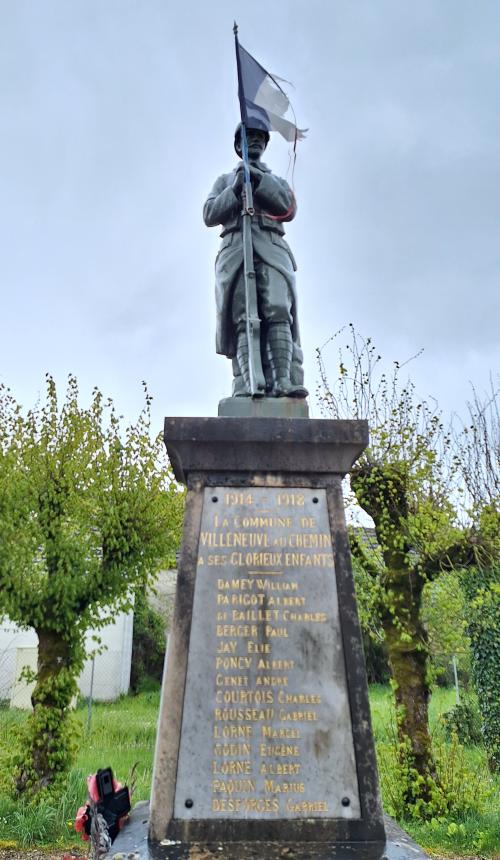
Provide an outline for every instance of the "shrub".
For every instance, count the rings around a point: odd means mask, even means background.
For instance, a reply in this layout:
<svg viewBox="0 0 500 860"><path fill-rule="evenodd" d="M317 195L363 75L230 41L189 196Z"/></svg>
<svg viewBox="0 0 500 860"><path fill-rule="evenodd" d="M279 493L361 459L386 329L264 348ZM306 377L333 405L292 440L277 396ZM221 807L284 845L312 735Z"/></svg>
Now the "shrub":
<svg viewBox="0 0 500 860"><path fill-rule="evenodd" d="M449 711L442 715L442 720L447 738L451 741L454 734L460 743L467 746L478 745L482 745L481 718L476 702L470 698L466 698Z"/></svg>
<svg viewBox="0 0 500 860"><path fill-rule="evenodd" d="M165 622L161 615L148 604L144 591L140 590L136 595L134 610L134 620L131 673L130 687L133 693L146 692L151 691L161 684L166 645L166 635Z"/></svg>
<svg viewBox="0 0 500 860"><path fill-rule="evenodd" d="M488 755L488 764L492 772L500 770L500 686L498 682L500 667L500 566L488 568L467 569L462 576L462 583L468 603L468 631L472 645L472 671L482 719L482 731L483 739ZM495 517L494 523L498 528L498 521Z"/></svg>
<svg viewBox="0 0 500 860"><path fill-rule="evenodd" d="M454 734L450 743L433 743L433 755L436 769L434 778L428 775L425 786L426 792L422 791L424 778L411 766L411 749L398 742L397 737L393 728L394 737L387 743L378 743L377 750L380 778L385 810L399 820L411 818L415 820L428 821L434 818L451 817L461 817L474 813L482 813L486 808L487 802L493 793L492 780L485 780L484 767L479 764L472 766L467 763L464 748ZM409 805L407 795L403 789L409 785L414 788L414 802Z"/></svg>

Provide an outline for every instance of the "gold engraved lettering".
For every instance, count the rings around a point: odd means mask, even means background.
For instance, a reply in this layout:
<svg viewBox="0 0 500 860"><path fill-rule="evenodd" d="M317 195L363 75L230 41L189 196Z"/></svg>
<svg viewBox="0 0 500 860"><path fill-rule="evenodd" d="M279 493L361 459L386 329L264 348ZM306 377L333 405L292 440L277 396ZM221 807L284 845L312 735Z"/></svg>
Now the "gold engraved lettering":
<svg viewBox="0 0 500 860"><path fill-rule="evenodd" d="M218 489L218 496L234 511L210 514L209 525L200 535L201 563L226 570L204 572L216 587L215 630L218 641L211 662L214 667L215 687L210 694L213 723L212 794L212 811L220 816L243 818L257 814L283 818L284 809L306 816L327 812L327 801L303 801L306 782L301 780L304 729L300 723L317 722L322 698L320 694L289 692L289 687L302 689L295 681L296 660L271 657L273 651L280 650L280 639L290 639L293 624L327 624L331 615L314 607L302 577L305 572L334 567L331 534L322 531L315 517L305 515L306 492L282 489L265 503L260 492ZM257 504L263 513L243 509Z"/></svg>
<svg viewBox="0 0 500 860"><path fill-rule="evenodd" d="M250 528L268 529L277 528L290 529L292 526L292 517L277 516L249 515L247 516L235 516L233 520L235 529Z"/></svg>
<svg viewBox="0 0 500 860"><path fill-rule="evenodd" d="M214 755L215 756L227 758L226 757L234 756L243 757L251 755L251 745L247 743L215 743L213 751Z"/></svg>
<svg viewBox="0 0 500 860"><path fill-rule="evenodd" d="M317 721L318 717L316 711L287 711L280 707L278 716L280 721L304 722Z"/></svg>
<svg viewBox="0 0 500 860"><path fill-rule="evenodd" d="M217 637L257 637L258 633L257 625L238 625L228 624L224 625L216 624L216 633Z"/></svg>
<svg viewBox="0 0 500 860"><path fill-rule="evenodd" d="M222 690L220 689L216 691L215 698L217 704L243 704L247 705L274 704L274 693L269 690Z"/></svg>
<svg viewBox="0 0 500 860"><path fill-rule="evenodd" d="M288 686L288 676L265 676L257 675L255 685L265 687L284 687Z"/></svg>
<svg viewBox="0 0 500 860"><path fill-rule="evenodd" d="M332 542L331 535L326 533L296 533L288 536L288 546L292 548L311 548L315 549L322 548L328 548L332 546Z"/></svg>
<svg viewBox="0 0 500 860"><path fill-rule="evenodd" d="M252 657L216 657L216 668L225 670L236 669L234 670L248 669L251 667L252 661Z"/></svg>
<svg viewBox="0 0 500 860"><path fill-rule="evenodd" d="M225 566L227 558L227 555L218 555L208 554L208 566Z"/></svg>
<svg viewBox="0 0 500 860"><path fill-rule="evenodd" d="M283 610L283 620L287 622L317 623L324 623L327 621L328 617L327 613L323 612L295 612L287 610Z"/></svg>
<svg viewBox="0 0 500 860"><path fill-rule="evenodd" d="M256 784L255 780L247 779L236 779L226 780L212 779L212 793L226 793L230 795L234 793L254 793L256 790Z"/></svg>
<svg viewBox="0 0 500 860"><path fill-rule="evenodd" d="M212 799L212 811L216 812L227 813L234 812L240 815L255 812L261 814L270 814L279 813L280 809L279 800L276 798L234 798L230 797L228 798Z"/></svg>
<svg viewBox="0 0 500 860"><path fill-rule="evenodd" d="M215 682L216 686L231 687L248 687L248 676L225 676L217 673Z"/></svg>
<svg viewBox="0 0 500 860"><path fill-rule="evenodd" d="M233 491L231 492L226 492L224 496L224 500L226 505L230 506L237 505L253 505L253 495L248 492L241 492Z"/></svg>
<svg viewBox="0 0 500 860"><path fill-rule="evenodd" d="M305 597L293 596L285 596L282 598L283 606L293 606L302 607L305 605L306 599Z"/></svg>
<svg viewBox="0 0 500 860"><path fill-rule="evenodd" d="M302 552L298 553L287 553L284 554L284 567L313 567L334 568L334 563L333 556L328 553L315 553L310 555Z"/></svg>
<svg viewBox="0 0 500 860"><path fill-rule="evenodd" d="M313 517L304 516L300 518L300 527L304 529L306 528L310 528L312 529L316 528L316 519L317 518Z"/></svg>
<svg viewBox="0 0 500 860"><path fill-rule="evenodd" d="M284 762L272 763L262 762L259 769L259 773L262 775L279 776L294 776L300 773L301 767L301 763Z"/></svg>
<svg viewBox="0 0 500 860"><path fill-rule="evenodd" d="M304 494L301 493L285 492L277 494L276 501L278 506L304 506L305 501L304 498Z"/></svg>
<svg viewBox="0 0 500 860"><path fill-rule="evenodd" d="M212 773L215 774L229 775L252 774L252 763L250 759L246 759L244 760L231 760L219 762L217 761L212 761Z"/></svg>
<svg viewBox="0 0 500 860"><path fill-rule="evenodd" d="M278 693L278 700L280 704L316 705L321 703L321 696L317 694L313 694L291 693L280 690Z"/></svg>
<svg viewBox="0 0 500 860"><path fill-rule="evenodd" d="M255 722L259 721L264 722L272 722L274 719L274 708L226 708L216 708L214 710L214 717L215 721L226 722L237 722L242 721Z"/></svg>
<svg viewBox="0 0 500 860"><path fill-rule="evenodd" d="M261 757L288 757L293 756L297 757L300 755L299 746L292 744L271 744L261 743L259 746L259 753Z"/></svg>
<svg viewBox="0 0 500 860"><path fill-rule="evenodd" d="M285 727L261 726L261 733L264 739L282 740L301 739L300 730L295 728Z"/></svg>
<svg viewBox="0 0 500 860"><path fill-rule="evenodd" d="M216 595L219 597L224 597L228 603L230 602L232 606L263 606L266 602L266 595L262 593L254 594L256 593L233 593L230 598L226 595ZM270 602L268 597L267 602Z"/></svg>
<svg viewBox="0 0 500 860"><path fill-rule="evenodd" d="M204 531L200 535L201 546L215 549L218 548L248 548L269 547L268 535L264 532L260 533L246 532L225 532L221 533Z"/></svg>
<svg viewBox="0 0 500 860"><path fill-rule="evenodd" d="M292 801L291 799L287 799L286 804L286 809L288 812L299 813L310 816L320 812L328 812L328 806L326 801Z"/></svg>
<svg viewBox="0 0 500 860"><path fill-rule="evenodd" d="M266 638L288 638L288 631L286 627L275 627L265 624L264 634Z"/></svg>
<svg viewBox="0 0 500 860"><path fill-rule="evenodd" d="M271 653L271 645L268 643L258 643L251 640L247 642L247 653L258 654L267 654Z"/></svg>
<svg viewBox="0 0 500 860"><path fill-rule="evenodd" d="M294 669L295 661L293 660L271 659L259 658L257 665L257 670L280 671L289 671ZM247 643L248 646L251 643Z"/></svg>
<svg viewBox="0 0 500 860"><path fill-rule="evenodd" d="M217 579L217 588L220 590L233 590L250 591L254 589L255 584L254 580L246 578L234 578L229 580L221 579Z"/></svg>
<svg viewBox="0 0 500 860"><path fill-rule="evenodd" d="M225 654L230 653L234 654L236 652L237 642L233 641L228 642L221 642L217 643L217 654Z"/></svg>
<svg viewBox="0 0 500 860"><path fill-rule="evenodd" d="M214 727L213 736L214 738L235 739L250 739L253 735L253 727L246 725L226 725L218 726L217 723Z"/></svg>
<svg viewBox="0 0 500 860"><path fill-rule="evenodd" d="M264 779L264 788L266 793L276 794L283 793L295 794L300 793L304 793L305 789L305 784L302 782L277 782L274 780L270 780Z"/></svg>
<svg viewBox="0 0 500 860"><path fill-rule="evenodd" d="M238 567L256 567L260 568L265 567L282 567L282 552L232 552L229 559L229 564Z"/></svg>
<svg viewBox="0 0 500 860"><path fill-rule="evenodd" d="M299 584L295 581L289 581L285 580L281 581L277 581L268 579L259 579L252 580L256 585L257 589L263 591L298 591Z"/></svg>
<svg viewBox="0 0 500 860"><path fill-rule="evenodd" d="M249 621L253 622L266 621L279 621L280 610L274 609L248 609L242 610L232 609L232 621Z"/></svg>

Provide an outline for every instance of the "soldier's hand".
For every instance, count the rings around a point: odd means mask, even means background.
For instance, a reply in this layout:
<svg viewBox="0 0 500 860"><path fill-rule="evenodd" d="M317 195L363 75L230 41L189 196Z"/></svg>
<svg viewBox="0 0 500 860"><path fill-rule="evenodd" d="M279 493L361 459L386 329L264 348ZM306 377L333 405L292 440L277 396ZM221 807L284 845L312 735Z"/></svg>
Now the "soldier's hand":
<svg viewBox="0 0 500 860"><path fill-rule="evenodd" d="M232 184L232 189L236 196L240 197L243 188L244 180L244 167L241 162L236 169L236 174Z"/></svg>
<svg viewBox="0 0 500 860"><path fill-rule="evenodd" d="M259 185L263 174L261 170L253 165L250 165L250 173L251 183L254 191Z"/></svg>

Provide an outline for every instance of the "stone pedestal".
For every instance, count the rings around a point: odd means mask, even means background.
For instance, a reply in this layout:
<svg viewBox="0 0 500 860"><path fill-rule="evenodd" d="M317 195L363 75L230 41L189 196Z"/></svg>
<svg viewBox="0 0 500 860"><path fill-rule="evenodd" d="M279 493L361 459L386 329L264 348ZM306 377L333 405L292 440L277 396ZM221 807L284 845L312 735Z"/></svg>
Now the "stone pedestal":
<svg viewBox="0 0 500 860"><path fill-rule="evenodd" d="M369 441L366 422L267 418L166 418L165 442L176 477L189 487L173 623L168 647L157 742L149 823L151 852L170 858L192 857L191 849L229 860L269 860L276 857L312 858L353 857L377 860L383 854L385 835L379 797L361 638L357 616L340 481Z"/></svg>

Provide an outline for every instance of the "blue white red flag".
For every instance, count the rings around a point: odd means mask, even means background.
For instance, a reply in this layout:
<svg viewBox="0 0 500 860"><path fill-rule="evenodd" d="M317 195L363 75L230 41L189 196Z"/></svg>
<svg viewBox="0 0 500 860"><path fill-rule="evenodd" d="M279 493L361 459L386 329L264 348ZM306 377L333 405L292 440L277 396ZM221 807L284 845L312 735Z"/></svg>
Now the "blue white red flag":
<svg viewBox="0 0 500 860"><path fill-rule="evenodd" d="M281 79L269 73L240 45L235 30L235 38L238 79L238 91L242 122L249 128L260 128L270 131L277 131L288 141L293 143L305 137L305 130L298 129L295 123L285 119L284 115L291 106L288 97L278 82Z"/></svg>

